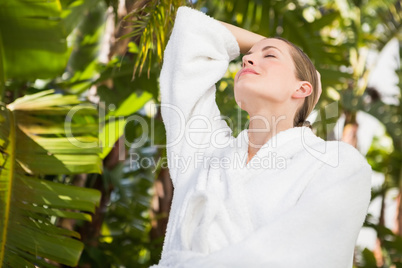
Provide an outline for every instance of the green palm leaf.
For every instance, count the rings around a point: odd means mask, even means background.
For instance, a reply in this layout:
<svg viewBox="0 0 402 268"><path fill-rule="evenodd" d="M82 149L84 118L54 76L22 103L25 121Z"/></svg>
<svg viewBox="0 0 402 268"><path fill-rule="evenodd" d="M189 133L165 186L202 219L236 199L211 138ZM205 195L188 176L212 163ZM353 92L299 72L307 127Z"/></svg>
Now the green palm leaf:
<svg viewBox="0 0 402 268"><path fill-rule="evenodd" d="M61 123L74 105L81 104L76 96L66 96L55 94L53 90L48 90L34 95L26 96L17 100L8 106L0 106L0 253L0 267L54 267L45 260L49 260L76 267L84 244L77 240L81 236L76 232L54 226L54 222L57 217L70 218L80 220L92 220L89 213L93 213L100 200L100 193L94 190L70 186L49 181L39 178L45 174L63 174L100 172L101 162L97 144L95 110L87 105L81 105L67 127L75 137L65 135L61 130ZM83 148L78 147L71 142L73 137ZM78 130L85 125L85 131ZM94 147L89 149L88 142Z"/></svg>
<svg viewBox="0 0 402 268"><path fill-rule="evenodd" d="M139 45L138 46L140 49L134 64L134 76L139 70L139 74L141 74L147 60L148 62L148 75L152 66L152 58L156 58L156 62L160 64L163 58L163 52L173 25L173 19L179 7L187 4L186 1L180 0L170 0L166 1L152 0L151 1L141 2L124 18L131 24L133 31L121 38L132 38L139 41Z"/></svg>
<svg viewBox="0 0 402 268"><path fill-rule="evenodd" d="M10 78L28 79L45 78L49 78L59 74L63 71L66 65L68 55L67 51L66 34L63 22L60 17L62 12L59 0L15 0L11 1L0 1L0 74L5 73L5 77Z"/></svg>

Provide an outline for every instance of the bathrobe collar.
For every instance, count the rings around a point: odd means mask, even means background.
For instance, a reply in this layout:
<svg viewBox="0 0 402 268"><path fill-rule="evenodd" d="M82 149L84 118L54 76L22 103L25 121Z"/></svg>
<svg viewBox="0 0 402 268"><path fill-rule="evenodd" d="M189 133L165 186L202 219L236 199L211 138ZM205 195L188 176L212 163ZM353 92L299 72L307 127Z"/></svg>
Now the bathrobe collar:
<svg viewBox="0 0 402 268"><path fill-rule="evenodd" d="M270 139L257 151L256 156L261 157L266 156L268 152L275 153L279 156L287 158L291 158L295 153L306 147L310 146L320 139L314 134L310 128L306 127L294 127L289 129L282 131L278 133ZM241 144L237 151L243 155L248 153L248 146L249 142L248 135L248 130L244 129L238 136L236 140L241 140L236 143Z"/></svg>

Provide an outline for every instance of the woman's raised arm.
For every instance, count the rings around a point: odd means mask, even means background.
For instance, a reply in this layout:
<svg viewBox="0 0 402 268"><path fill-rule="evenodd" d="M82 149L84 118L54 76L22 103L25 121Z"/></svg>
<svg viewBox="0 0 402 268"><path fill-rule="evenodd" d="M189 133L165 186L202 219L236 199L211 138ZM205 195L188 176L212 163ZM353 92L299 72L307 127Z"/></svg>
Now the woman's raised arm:
<svg viewBox="0 0 402 268"><path fill-rule="evenodd" d="M162 103L161 111L166 130L167 142L167 152L169 160L169 168L173 183L177 186L176 182L189 180L199 173L203 165L203 160L208 152L216 146L221 146L231 139L231 130L220 116L220 112L215 101L216 83L222 78L228 67L229 62L239 55L239 47L233 34L216 20L196 10L181 6L178 11L173 30L165 50L163 66L160 77L161 103ZM202 163L197 165L195 157Z"/></svg>
<svg viewBox="0 0 402 268"><path fill-rule="evenodd" d="M240 52L243 54L247 53L251 48L254 44L265 38L264 36L254 33L236 26L223 22L221 22L235 37L238 44L240 48Z"/></svg>

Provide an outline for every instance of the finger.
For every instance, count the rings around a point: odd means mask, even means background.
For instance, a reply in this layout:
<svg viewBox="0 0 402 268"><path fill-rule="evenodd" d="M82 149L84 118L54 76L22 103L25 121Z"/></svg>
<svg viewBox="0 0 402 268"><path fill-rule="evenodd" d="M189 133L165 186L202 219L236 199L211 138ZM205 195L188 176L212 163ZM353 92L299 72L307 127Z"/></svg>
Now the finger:
<svg viewBox="0 0 402 268"><path fill-rule="evenodd" d="M318 84L317 95L316 99L315 104L317 104L322 92L321 76L319 72L317 70L316 73L317 71L318 80Z"/></svg>

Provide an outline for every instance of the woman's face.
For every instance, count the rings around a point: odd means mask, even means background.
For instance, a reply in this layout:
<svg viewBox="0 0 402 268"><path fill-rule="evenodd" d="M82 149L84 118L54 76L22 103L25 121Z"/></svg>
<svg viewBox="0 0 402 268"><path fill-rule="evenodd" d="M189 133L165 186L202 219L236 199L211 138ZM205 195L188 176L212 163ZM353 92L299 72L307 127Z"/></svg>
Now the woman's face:
<svg viewBox="0 0 402 268"><path fill-rule="evenodd" d="M298 81L295 75L295 68L292 57L289 52L290 48L288 44L281 40L275 39L264 39L254 45L250 50L243 58L242 68L235 76L234 87L235 97L236 101L241 108L249 112L258 112L269 104L271 105L280 104L284 104L291 99L292 95L299 85L300 81Z"/></svg>

